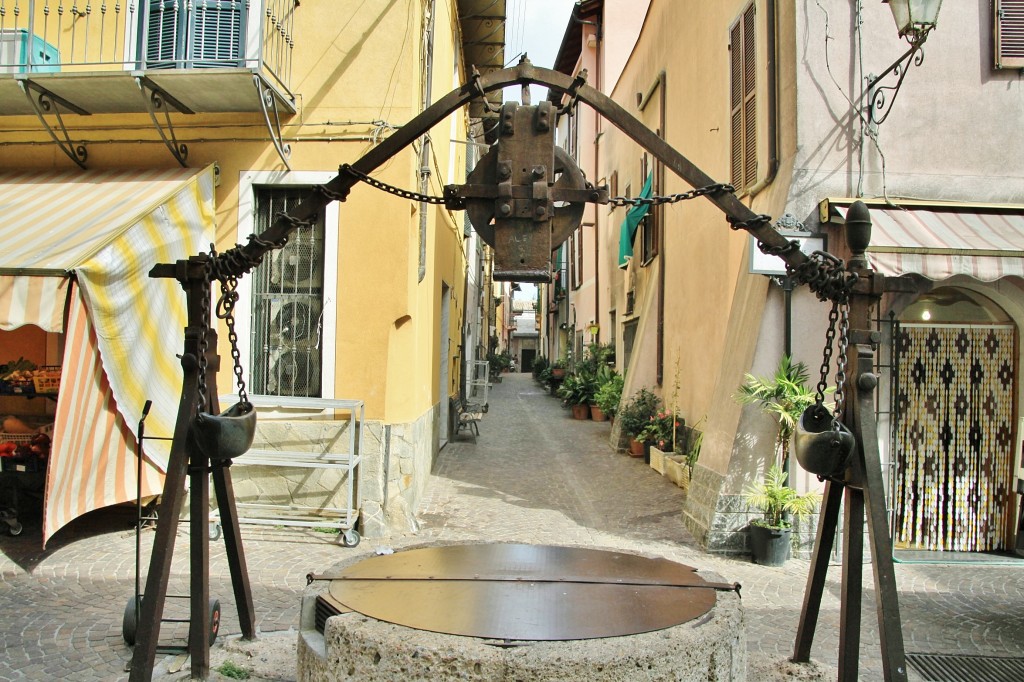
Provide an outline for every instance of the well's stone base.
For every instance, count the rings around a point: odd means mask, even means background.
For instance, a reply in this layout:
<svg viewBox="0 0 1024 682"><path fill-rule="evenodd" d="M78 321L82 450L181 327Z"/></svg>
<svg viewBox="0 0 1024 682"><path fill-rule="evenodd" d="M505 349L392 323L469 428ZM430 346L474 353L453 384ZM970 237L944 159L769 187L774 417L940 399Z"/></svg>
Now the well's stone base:
<svg viewBox="0 0 1024 682"><path fill-rule="evenodd" d="M741 681L746 679L747 657L743 613L740 598L733 592L719 592L716 606L704 617L666 629L631 636L561 642L524 642L522 646L499 647L480 639L427 632L379 621L354 612L335 616L327 620L324 636L315 630L315 596L328 588L326 583L314 583L304 594L298 648L298 682L331 682L343 680L393 680L435 682L442 680L520 681L545 682L634 680L713 681ZM334 568L340 569L358 558Z"/></svg>

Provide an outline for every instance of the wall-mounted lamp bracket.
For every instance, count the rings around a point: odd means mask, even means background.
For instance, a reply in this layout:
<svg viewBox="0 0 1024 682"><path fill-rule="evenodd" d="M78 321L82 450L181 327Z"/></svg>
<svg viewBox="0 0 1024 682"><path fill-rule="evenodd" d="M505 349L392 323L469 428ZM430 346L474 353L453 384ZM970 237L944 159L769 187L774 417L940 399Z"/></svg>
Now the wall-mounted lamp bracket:
<svg viewBox="0 0 1024 682"><path fill-rule="evenodd" d="M867 87L868 95L868 117L871 124L878 125L885 121L891 111L896 98L906 76L911 66L919 66L923 63L924 55L922 47L931 29L929 29L907 35L910 42L910 48L880 75L876 76L869 74ZM895 84L880 84L885 78L895 79Z"/></svg>

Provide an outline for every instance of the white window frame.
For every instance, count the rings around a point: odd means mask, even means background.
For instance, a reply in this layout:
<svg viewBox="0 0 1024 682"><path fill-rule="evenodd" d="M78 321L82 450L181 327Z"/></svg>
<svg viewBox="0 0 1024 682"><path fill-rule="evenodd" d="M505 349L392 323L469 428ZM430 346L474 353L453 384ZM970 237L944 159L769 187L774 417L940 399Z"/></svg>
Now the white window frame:
<svg viewBox="0 0 1024 682"><path fill-rule="evenodd" d="M339 202L332 202L324 209L324 296L322 314L321 354L322 358L321 377L321 398L335 399L334 389L335 371L335 350L337 342L337 304L339 229ZM270 186L312 186L325 184L336 177L336 173L328 171L241 171L239 181L238 227L235 241L244 244L255 229L255 187ZM239 295L238 310L246 312L236 317L236 330L243 369L247 376L251 376L250 360L251 354L251 325L252 285L251 277L244 277L239 280L237 291ZM229 392L230 386L218 387L221 392Z"/></svg>

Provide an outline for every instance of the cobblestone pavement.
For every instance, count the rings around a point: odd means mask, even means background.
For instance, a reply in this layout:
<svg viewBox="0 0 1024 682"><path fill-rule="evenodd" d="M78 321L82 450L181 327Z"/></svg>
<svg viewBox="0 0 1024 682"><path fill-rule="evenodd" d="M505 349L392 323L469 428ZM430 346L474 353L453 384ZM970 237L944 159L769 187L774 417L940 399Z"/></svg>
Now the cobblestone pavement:
<svg viewBox="0 0 1024 682"><path fill-rule="evenodd" d="M698 568L709 579L741 582L752 682L776 676L792 650L808 566L807 561L791 560L782 568L759 567L742 559L729 559L701 553L681 523L683 492L641 462L613 451L608 444L609 424L574 420L527 375L508 375L492 389L490 408L476 437L462 433L441 451L421 507L419 530L386 541L365 539L356 549L344 549L332 535L305 530L242 526L260 633L282 632L297 626L299 601L307 572L324 569L355 552L369 554L384 544L399 547L439 541L510 541L602 547L667 557ZM39 547L39 523L30 519L22 536L0 538L0 680L125 680L124 665L131 655L121 638L122 613L134 590L135 562L134 509L90 513L59 533L44 552ZM1024 656L1024 560L1018 565L896 564L906 649L913 652ZM833 677L838 644L840 572L836 566L830 572L812 656L818 666L792 674ZM864 595L861 680L882 679L873 590ZM212 543L211 593L223 603L222 634L238 633L222 543ZM187 525L181 527L170 590L184 589L187 578ZM294 680L294 670L279 670L263 679ZM143 534L143 571L147 565L152 532ZM865 586L871 586L870 566L865 566Z"/></svg>

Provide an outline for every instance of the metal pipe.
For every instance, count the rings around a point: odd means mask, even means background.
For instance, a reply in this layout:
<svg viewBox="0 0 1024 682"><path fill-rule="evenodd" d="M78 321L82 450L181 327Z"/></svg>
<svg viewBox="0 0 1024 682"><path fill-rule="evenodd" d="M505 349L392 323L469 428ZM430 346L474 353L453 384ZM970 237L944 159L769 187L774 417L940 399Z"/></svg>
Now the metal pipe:
<svg viewBox="0 0 1024 682"><path fill-rule="evenodd" d="M423 79L424 78L422 107L420 112L425 111L430 107L432 93L433 41L434 37L436 0L430 0L429 16L424 30L422 47L424 55ZM417 281L422 282L426 275L427 227L428 219L426 202L421 202L419 208L419 247ZM419 177L420 194L425 194L429 191L430 169L430 139L428 131L421 138Z"/></svg>

